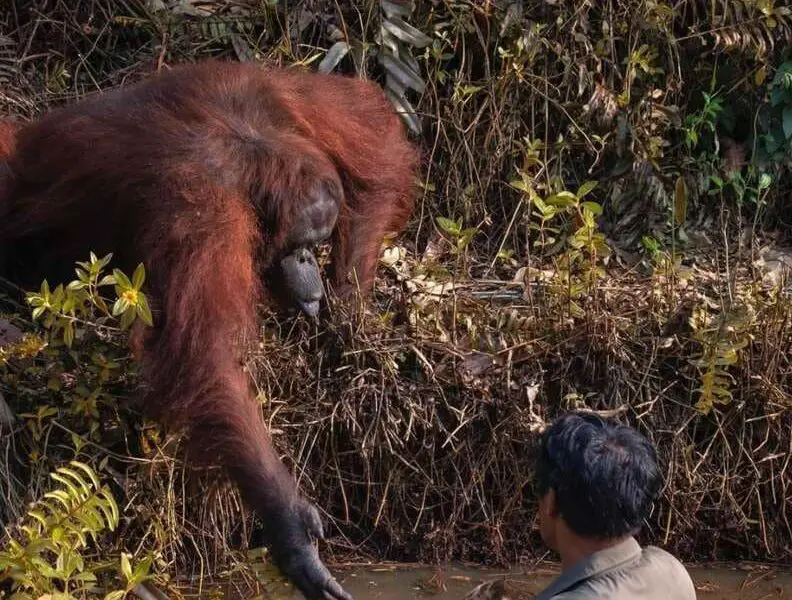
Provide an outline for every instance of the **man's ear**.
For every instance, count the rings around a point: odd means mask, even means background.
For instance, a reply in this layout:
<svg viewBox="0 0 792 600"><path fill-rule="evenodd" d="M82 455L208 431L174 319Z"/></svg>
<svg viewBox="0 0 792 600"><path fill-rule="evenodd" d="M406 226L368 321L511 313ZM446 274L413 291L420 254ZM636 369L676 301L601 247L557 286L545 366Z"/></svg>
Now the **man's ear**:
<svg viewBox="0 0 792 600"><path fill-rule="evenodd" d="M540 501L539 509L543 512L545 516L555 519L558 518L559 514L555 490L550 488Z"/></svg>

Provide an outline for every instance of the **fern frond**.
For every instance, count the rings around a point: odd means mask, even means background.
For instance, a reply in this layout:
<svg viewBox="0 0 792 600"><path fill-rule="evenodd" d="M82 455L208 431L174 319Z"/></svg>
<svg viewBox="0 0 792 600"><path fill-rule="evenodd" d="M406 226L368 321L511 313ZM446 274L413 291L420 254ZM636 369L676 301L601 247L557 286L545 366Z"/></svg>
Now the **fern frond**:
<svg viewBox="0 0 792 600"><path fill-rule="evenodd" d="M86 562L81 552L92 539L95 543L103 533L115 530L119 523L118 507L109 489L103 485L91 467L78 461L71 461L69 465L60 467L49 476L61 486L45 493L43 497L32 505L22 522L17 527L17 536L7 535L0 553L0 572L13 581L15 589L33 592L35 597L45 594L57 594L60 589L68 595L79 589L85 589L97 580L93 572L86 569Z"/></svg>
<svg viewBox="0 0 792 600"><path fill-rule="evenodd" d="M695 390L700 394L695 408L704 415L709 414L716 404L726 405L732 401L731 385L736 381L728 369L739 361L740 353L750 342L749 332L752 328L755 315L748 305L739 305L714 316L709 315L704 308L695 311L691 324L695 332L694 337L702 345L702 354L698 358L690 359L690 363L699 370L700 386Z"/></svg>

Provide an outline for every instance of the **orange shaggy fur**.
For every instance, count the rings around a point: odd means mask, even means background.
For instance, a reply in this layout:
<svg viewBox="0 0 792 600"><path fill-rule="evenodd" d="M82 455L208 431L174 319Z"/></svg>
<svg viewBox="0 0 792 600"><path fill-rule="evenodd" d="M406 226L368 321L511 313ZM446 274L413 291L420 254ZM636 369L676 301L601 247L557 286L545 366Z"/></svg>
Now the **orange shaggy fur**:
<svg viewBox="0 0 792 600"><path fill-rule="evenodd" d="M42 279L68 278L75 260L91 251L113 254L120 267L129 270L144 262L156 327L132 338L133 349L142 360L147 384L145 403L149 414L167 424L186 428L200 453L224 465L239 486L246 500L277 533L272 539L286 571L308 597L321 597L320 589L328 576L321 565L300 566L294 557L309 555L298 527L311 520L290 474L277 456L241 363L244 344L257 335L256 305L276 282L262 281L261 275L282 251L283 240L306 201L323 185L340 204L339 219L332 235L332 263L328 277L337 294L345 298L359 284L365 294L371 287L384 234L403 230L411 213L418 158L389 102L375 84L356 78L263 68L257 65L210 61L174 69L127 88L102 94L57 110L30 124L0 124L0 179L0 270L23 285L37 286Z"/></svg>

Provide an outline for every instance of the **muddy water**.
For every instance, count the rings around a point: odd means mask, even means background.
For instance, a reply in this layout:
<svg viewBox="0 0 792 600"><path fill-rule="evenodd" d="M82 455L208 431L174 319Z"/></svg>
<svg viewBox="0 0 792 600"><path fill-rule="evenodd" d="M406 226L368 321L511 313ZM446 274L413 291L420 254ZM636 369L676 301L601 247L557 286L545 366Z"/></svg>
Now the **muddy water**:
<svg viewBox="0 0 792 600"><path fill-rule="evenodd" d="M340 567L336 566L331 569L342 584L356 600L462 600L468 592L481 583L500 579L505 580L509 600L529 600L552 582L559 572L556 565L544 565L539 568L499 570L459 565L437 567L380 564L368 566ZM698 600L747 600L792 599L792 568L784 569L741 563L687 567L696 587ZM262 587L257 593L246 592L233 582L197 589L190 586L181 587L179 596L184 600L264 600L270 598L278 600L301 600L302 596L277 576L277 583L272 580L273 573L261 563L255 562L252 566Z"/></svg>
<svg viewBox="0 0 792 600"><path fill-rule="evenodd" d="M336 574L356 600L461 600L469 590L480 583L494 579L506 578L510 600L527 600L550 583L558 572L554 567L533 569L529 572L520 569L504 570L491 570L458 566L449 566L444 568L375 566L365 568L335 569ZM746 565L688 567L697 589L697 597L702 600L763 600L773 598L792 599L792 570L784 571L769 568Z"/></svg>

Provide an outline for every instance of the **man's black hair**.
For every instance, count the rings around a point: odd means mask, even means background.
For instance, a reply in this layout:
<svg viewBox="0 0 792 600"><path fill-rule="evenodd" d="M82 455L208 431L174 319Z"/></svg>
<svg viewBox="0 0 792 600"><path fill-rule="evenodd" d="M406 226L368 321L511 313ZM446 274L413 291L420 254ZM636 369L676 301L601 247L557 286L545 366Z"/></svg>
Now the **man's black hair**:
<svg viewBox="0 0 792 600"><path fill-rule="evenodd" d="M649 441L633 428L610 421L590 413L576 412L561 416L544 432L537 471L539 493L542 497L552 488L555 492L557 508L569 528L579 536L600 539L611 539L636 533L649 512L652 503L660 493L663 483L655 449Z"/></svg>

